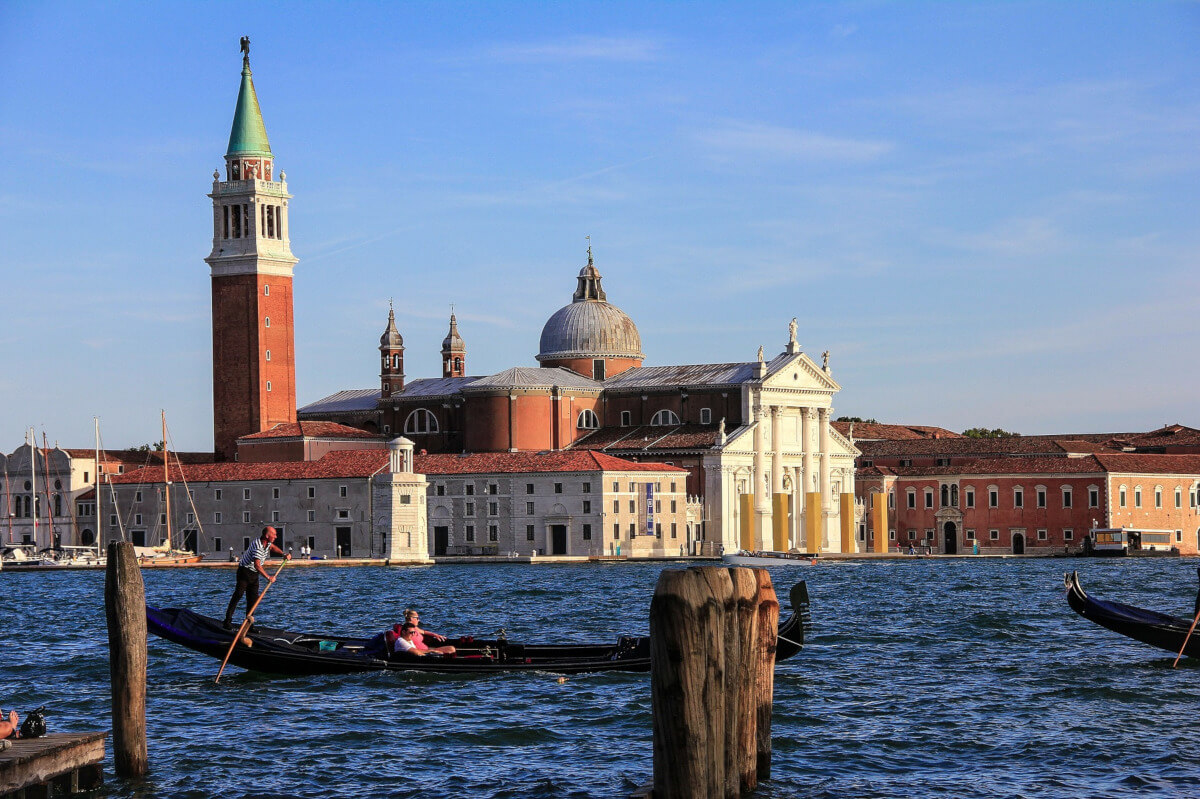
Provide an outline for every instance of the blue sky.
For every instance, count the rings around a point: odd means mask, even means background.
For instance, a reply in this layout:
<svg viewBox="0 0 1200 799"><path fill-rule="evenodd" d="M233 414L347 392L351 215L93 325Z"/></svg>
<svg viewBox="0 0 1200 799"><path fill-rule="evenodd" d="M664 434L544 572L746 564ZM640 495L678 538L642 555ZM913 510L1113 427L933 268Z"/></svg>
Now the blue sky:
<svg viewBox="0 0 1200 799"><path fill-rule="evenodd" d="M786 3L68 4L0 4L0 273L5 287L0 449L12 451L30 424L67 446L90 446L93 415L109 447L157 439L159 408L165 408L176 447L211 449L210 204L206 194L227 142L240 73L238 36L250 35L256 85L277 164L289 174L295 277L298 400L301 405L342 389L378 386L377 345L393 298L410 378L440 374L439 347L454 302L473 375L534 363L541 325L570 298L590 235L608 297L638 322L648 365L748 360L783 349L791 316L810 355L830 350L839 413L957 429L982 425L1032 433L1143 430L1173 421L1200 426L1200 262L1200 5L1193 3Z"/></svg>

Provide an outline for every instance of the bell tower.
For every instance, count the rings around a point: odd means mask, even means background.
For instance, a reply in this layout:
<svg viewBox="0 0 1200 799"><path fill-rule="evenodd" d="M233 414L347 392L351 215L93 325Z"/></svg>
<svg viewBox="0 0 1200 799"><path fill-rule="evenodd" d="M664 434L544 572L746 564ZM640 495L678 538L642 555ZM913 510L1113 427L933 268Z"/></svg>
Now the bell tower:
<svg viewBox="0 0 1200 799"><path fill-rule="evenodd" d="M381 397L385 398L402 391L404 387L404 348L403 339L396 326L395 321L394 311L389 302L389 311L388 324L380 339L381 367L380 379L381 383Z"/></svg>
<svg viewBox="0 0 1200 799"><path fill-rule="evenodd" d="M442 351L443 377L463 377L466 373L466 353L465 344L459 333L454 312L450 318L450 326L449 331L442 344Z"/></svg>
<svg viewBox="0 0 1200 799"><path fill-rule="evenodd" d="M212 274L214 446L217 459L234 460L238 437L266 430L279 423L296 422L292 268L297 261L290 249L286 176L281 171L276 179L272 153L261 114L249 63L249 38L241 38L243 58L240 87L225 160L225 174L213 173L212 194L214 231L212 252L206 259Z"/></svg>

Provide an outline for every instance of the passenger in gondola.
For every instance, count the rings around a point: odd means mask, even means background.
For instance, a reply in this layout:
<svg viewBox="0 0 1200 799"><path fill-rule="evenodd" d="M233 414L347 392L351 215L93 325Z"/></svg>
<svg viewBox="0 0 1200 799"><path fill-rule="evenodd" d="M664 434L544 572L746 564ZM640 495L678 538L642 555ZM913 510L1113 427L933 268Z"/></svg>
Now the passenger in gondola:
<svg viewBox="0 0 1200 799"><path fill-rule="evenodd" d="M436 633L421 628L419 624L420 619L419 614L415 609L406 609L404 613L404 619L405 623L412 623L416 629L414 636L414 641L419 649L423 651L428 650L429 646L425 642L425 638L439 644L446 644L446 637Z"/></svg>
<svg viewBox="0 0 1200 799"><path fill-rule="evenodd" d="M394 654L411 654L419 656L424 656L432 653L440 655L452 655L456 652L454 646L432 647L419 648L415 640L418 628L413 622L406 622L401 627L394 645Z"/></svg>

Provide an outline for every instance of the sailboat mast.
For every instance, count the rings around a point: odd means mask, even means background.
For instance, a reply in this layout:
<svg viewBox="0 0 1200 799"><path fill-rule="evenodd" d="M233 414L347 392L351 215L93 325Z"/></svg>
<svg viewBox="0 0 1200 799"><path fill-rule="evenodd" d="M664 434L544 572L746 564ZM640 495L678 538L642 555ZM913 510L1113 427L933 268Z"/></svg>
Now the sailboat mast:
<svg viewBox="0 0 1200 799"><path fill-rule="evenodd" d="M101 551L101 535L102 505L100 477L101 464L100 455L100 442L98 420L98 415L94 420L94 431L95 468L93 476L93 484L96 501L96 553L98 558Z"/></svg>
<svg viewBox="0 0 1200 799"><path fill-rule="evenodd" d="M38 507L36 477L36 435L34 427L30 427L28 431L28 441L30 448L31 490L31 495L30 500L32 509L33 531L33 543L36 549L38 545Z"/></svg>
<svg viewBox="0 0 1200 799"><path fill-rule="evenodd" d="M167 447L167 437L165 417L165 409L161 410L162 428L162 437L163 447L162 451L164 466L164 491L166 519L167 550L173 549L173 543L171 531L171 520L169 466L169 461Z"/></svg>
<svg viewBox="0 0 1200 799"><path fill-rule="evenodd" d="M9 476L7 470L7 458L4 464L4 474L6 503L5 514L7 519L10 544L16 544L15 540L13 536L13 507Z"/></svg>
<svg viewBox="0 0 1200 799"><path fill-rule="evenodd" d="M55 546L54 533L54 507L50 491L50 466L48 460L48 440L45 431L43 431L43 447L42 451L43 459L44 482L43 493L47 500L48 533L50 546Z"/></svg>

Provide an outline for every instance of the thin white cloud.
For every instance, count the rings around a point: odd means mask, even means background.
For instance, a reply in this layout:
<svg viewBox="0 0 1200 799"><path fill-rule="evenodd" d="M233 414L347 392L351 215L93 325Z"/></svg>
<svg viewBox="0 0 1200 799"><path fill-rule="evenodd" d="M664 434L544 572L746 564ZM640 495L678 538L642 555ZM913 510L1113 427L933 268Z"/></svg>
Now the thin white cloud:
<svg viewBox="0 0 1200 799"><path fill-rule="evenodd" d="M617 37L577 36L553 41L497 44L488 49L485 55L494 60L513 63L552 62L590 60L626 62L642 62L654 60L659 57L662 49L660 43L651 39L639 37Z"/></svg>
<svg viewBox="0 0 1200 799"><path fill-rule="evenodd" d="M755 123L733 122L697 133L698 140L719 156L751 155L755 157L796 160L852 162L867 162L877 160L894 149L894 144L890 141L832 136L798 129Z"/></svg>

